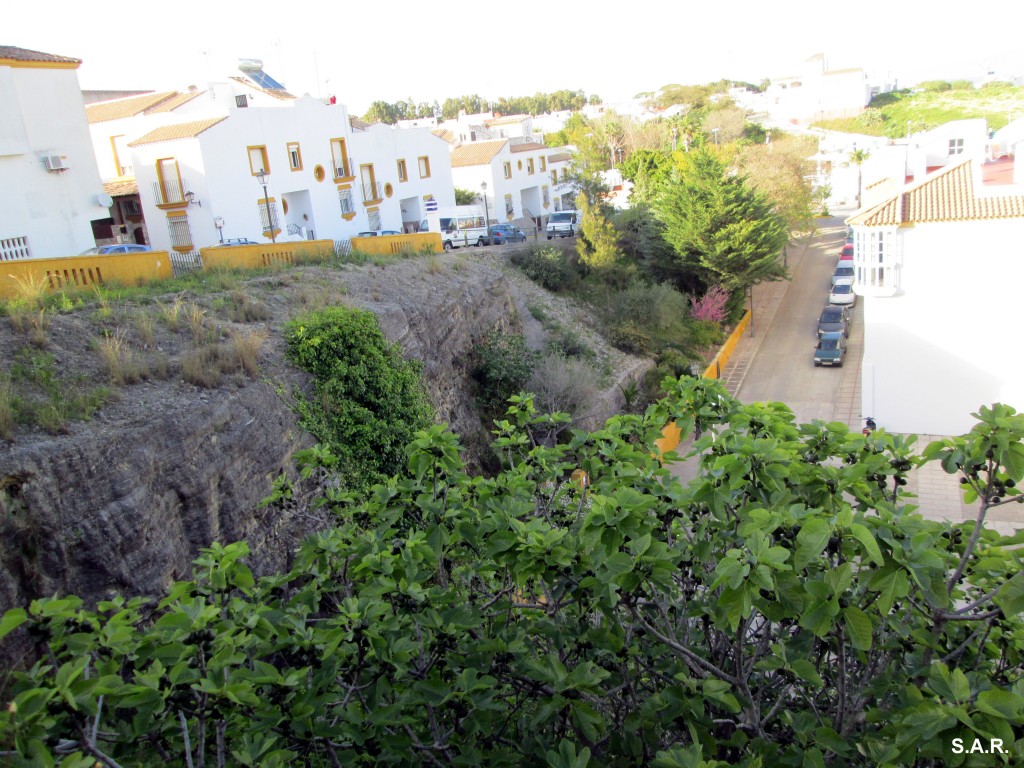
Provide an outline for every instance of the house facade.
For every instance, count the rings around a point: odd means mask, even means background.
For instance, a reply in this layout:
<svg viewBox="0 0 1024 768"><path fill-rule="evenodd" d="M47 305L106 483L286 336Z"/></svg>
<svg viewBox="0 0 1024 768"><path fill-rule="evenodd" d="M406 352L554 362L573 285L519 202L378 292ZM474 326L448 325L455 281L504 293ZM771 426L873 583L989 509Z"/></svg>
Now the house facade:
<svg viewBox="0 0 1024 768"><path fill-rule="evenodd" d="M447 144L424 129L397 131L385 126L354 128L344 104L328 104L306 96L291 100L287 108L233 107L224 115L161 125L129 142L140 196L153 245L186 252L227 239L347 239L365 230L412 230L429 207L455 204Z"/></svg>
<svg viewBox="0 0 1024 768"><path fill-rule="evenodd" d="M908 185L890 197L857 213L848 221L854 233L855 290L864 303L864 353L862 375L862 411L893 432L924 434L962 434L972 426L971 414L981 406L1000 401L1024 411L1024 361L1016 335L1019 319L1020 286L1024 284L1024 186L1011 183L983 183L991 169L974 160L963 160Z"/></svg>
<svg viewBox="0 0 1024 768"><path fill-rule="evenodd" d="M766 90L764 103L771 117L778 122L802 123L835 118L851 117L859 114L870 101L871 93L864 70L860 68L829 69L824 54L817 54L802 62L797 74L773 79Z"/></svg>
<svg viewBox="0 0 1024 768"><path fill-rule="evenodd" d="M94 245L91 221L108 218L108 202L93 153L77 73L79 59L0 45L0 211L0 261L19 258L44 258L74 255Z"/></svg>

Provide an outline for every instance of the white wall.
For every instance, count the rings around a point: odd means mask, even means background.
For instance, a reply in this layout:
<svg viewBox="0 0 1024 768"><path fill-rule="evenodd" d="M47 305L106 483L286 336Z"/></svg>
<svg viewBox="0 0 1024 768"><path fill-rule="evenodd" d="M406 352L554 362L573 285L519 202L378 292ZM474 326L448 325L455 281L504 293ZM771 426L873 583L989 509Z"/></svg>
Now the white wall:
<svg viewBox="0 0 1024 768"><path fill-rule="evenodd" d="M0 67L0 197L0 239L28 237L32 257L41 258L73 255L95 245L90 223L94 219L105 218L110 214L97 200L103 189L92 149L76 70L56 68ZM69 169L59 172L46 172L42 158L49 155L64 155Z"/></svg>
<svg viewBox="0 0 1024 768"><path fill-rule="evenodd" d="M865 336L862 413L874 416L879 424L894 432L929 434L961 434L974 423L970 416L980 405L1002 402L1024 411L1024 361L1017 336L1021 288L1024 284L1024 218L997 221L920 224L899 230L903 243L902 294L889 298L864 297Z"/></svg>
<svg viewBox="0 0 1024 768"><path fill-rule="evenodd" d="M985 119L975 119L951 121L926 132L917 134L911 137L908 155L908 173L918 180L924 177L927 168L960 162L969 159L981 164L986 158L987 142L987 124ZM963 139L963 152L955 155L949 155L949 143L950 139Z"/></svg>

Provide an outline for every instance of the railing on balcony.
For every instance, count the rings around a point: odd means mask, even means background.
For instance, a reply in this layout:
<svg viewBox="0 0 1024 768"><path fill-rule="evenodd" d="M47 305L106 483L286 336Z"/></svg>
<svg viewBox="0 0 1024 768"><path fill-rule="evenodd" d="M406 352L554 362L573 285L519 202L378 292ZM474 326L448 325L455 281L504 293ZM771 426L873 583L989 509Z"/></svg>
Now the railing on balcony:
<svg viewBox="0 0 1024 768"><path fill-rule="evenodd" d="M512 146L535 143L544 144L543 134L531 134L529 135L509 138L509 145Z"/></svg>
<svg viewBox="0 0 1024 768"><path fill-rule="evenodd" d="M176 178L153 182L153 193L158 205L167 205L182 204L186 203L187 185Z"/></svg>
<svg viewBox="0 0 1024 768"><path fill-rule="evenodd" d="M383 186L381 182L364 182L362 183L363 199L364 202L378 201L383 199Z"/></svg>
<svg viewBox="0 0 1024 768"><path fill-rule="evenodd" d="M348 160L347 169L346 167L344 159L334 158L334 174L335 178L346 178L351 176L351 169L356 167L351 157L349 157Z"/></svg>

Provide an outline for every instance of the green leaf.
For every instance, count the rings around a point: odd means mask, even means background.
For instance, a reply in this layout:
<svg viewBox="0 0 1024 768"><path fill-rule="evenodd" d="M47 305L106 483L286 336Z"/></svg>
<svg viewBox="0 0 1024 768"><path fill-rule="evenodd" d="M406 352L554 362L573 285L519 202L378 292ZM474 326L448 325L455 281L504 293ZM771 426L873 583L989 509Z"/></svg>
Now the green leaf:
<svg viewBox="0 0 1024 768"><path fill-rule="evenodd" d="M1014 616L1024 613L1024 572L1018 572L1002 586L993 599L1006 616Z"/></svg>
<svg viewBox="0 0 1024 768"><path fill-rule="evenodd" d="M11 632L23 624L27 619L27 612L22 608L14 608L4 613L0 621L0 639L4 638Z"/></svg>
<svg viewBox="0 0 1024 768"><path fill-rule="evenodd" d="M858 523L854 523L849 527L852 534L862 545L867 551L868 555L876 564L880 566L884 565L884 559L881 551L875 538L868 528Z"/></svg>
<svg viewBox="0 0 1024 768"><path fill-rule="evenodd" d="M865 651L870 650L873 638L873 625L869 615L852 605L844 609L843 614L850 637L855 649Z"/></svg>
<svg viewBox="0 0 1024 768"><path fill-rule="evenodd" d="M797 659L790 666L793 673L800 679L813 685L817 688L823 688L824 682L814 665L808 659Z"/></svg>
<svg viewBox="0 0 1024 768"><path fill-rule="evenodd" d="M804 751L802 766L802 768L825 768L824 758L821 750L816 747L812 747Z"/></svg>
<svg viewBox="0 0 1024 768"><path fill-rule="evenodd" d="M802 570L807 564L820 555L827 545L831 536L831 527L826 521L819 518L813 518L806 521L802 526L796 538L797 550L794 556L794 568L798 571Z"/></svg>
<svg viewBox="0 0 1024 768"><path fill-rule="evenodd" d="M992 689L982 692L977 696L976 707L978 711L1018 723L1024 721L1024 697L1004 690Z"/></svg>

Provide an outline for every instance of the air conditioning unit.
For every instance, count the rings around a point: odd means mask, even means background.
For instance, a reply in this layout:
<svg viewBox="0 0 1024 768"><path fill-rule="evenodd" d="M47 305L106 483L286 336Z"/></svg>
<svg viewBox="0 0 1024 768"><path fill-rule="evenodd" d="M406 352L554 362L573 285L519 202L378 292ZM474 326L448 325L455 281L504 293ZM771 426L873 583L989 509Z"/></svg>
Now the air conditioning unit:
<svg viewBox="0 0 1024 768"><path fill-rule="evenodd" d="M66 156L52 155L54 156L44 156L43 161L47 171L55 172L67 170L69 167Z"/></svg>

